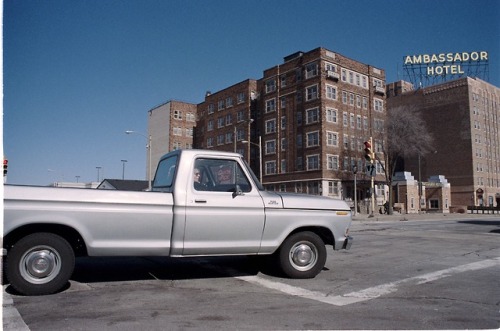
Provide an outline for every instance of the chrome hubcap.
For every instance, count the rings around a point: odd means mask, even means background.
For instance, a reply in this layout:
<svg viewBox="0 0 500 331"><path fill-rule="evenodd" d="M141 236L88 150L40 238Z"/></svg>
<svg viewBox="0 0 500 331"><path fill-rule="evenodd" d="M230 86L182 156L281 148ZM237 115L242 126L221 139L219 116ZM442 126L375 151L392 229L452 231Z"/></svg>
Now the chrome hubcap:
<svg viewBox="0 0 500 331"><path fill-rule="evenodd" d="M50 247L43 246L33 248L24 254L20 262L20 272L22 277L27 281L31 283L41 284L49 282L57 276L61 268L61 259L57 251L54 250Z"/></svg>
<svg viewBox="0 0 500 331"><path fill-rule="evenodd" d="M301 271L305 271L313 268L317 261L318 257L318 252L314 245L307 242L298 242L291 248L289 257L290 261L294 268Z"/></svg>

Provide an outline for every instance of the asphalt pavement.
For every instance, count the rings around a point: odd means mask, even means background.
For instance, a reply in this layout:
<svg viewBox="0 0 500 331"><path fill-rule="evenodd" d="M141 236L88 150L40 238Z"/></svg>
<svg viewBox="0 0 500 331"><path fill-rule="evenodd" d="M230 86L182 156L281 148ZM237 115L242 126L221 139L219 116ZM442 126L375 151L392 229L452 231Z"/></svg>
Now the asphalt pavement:
<svg viewBox="0 0 500 331"><path fill-rule="evenodd" d="M366 214L358 214L353 217L353 223L378 222L399 222L425 220L427 221L432 220L438 221L450 220L479 219L490 218L496 220L500 220L500 214L462 214L454 213L450 214L436 213L410 214L405 214L395 213L392 215L376 214L371 217ZM22 318L15 306L12 296L5 290L8 285L3 285L4 288L3 293L2 308L3 330L11 331L30 330Z"/></svg>

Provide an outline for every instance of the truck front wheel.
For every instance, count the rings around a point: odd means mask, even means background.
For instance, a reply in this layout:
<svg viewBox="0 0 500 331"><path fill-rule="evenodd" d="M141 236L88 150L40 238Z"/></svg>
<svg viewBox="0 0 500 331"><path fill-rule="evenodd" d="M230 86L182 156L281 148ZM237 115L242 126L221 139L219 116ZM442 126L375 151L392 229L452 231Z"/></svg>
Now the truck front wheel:
<svg viewBox="0 0 500 331"><path fill-rule="evenodd" d="M17 241L7 255L6 275L12 287L21 294L28 295L42 295L51 294L61 290L67 283L73 272L75 261L73 249L65 239L57 235L50 233L36 233L27 236Z"/></svg>
<svg viewBox="0 0 500 331"><path fill-rule="evenodd" d="M325 264L327 255L325 244L319 236L312 232L307 231L293 234L284 241L279 250L278 255L280 266L285 275L291 278L300 278L298 279L314 278L323 268Z"/></svg>

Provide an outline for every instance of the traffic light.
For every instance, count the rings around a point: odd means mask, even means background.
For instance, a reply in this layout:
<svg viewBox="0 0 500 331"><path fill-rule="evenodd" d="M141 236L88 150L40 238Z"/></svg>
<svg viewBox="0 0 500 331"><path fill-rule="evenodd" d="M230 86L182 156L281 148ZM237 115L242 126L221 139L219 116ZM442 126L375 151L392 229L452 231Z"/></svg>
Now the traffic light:
<svg viewBox="0 0 500 331"><path fill-rule="evenodd" d="M7 175L8 161L8 160L4 158L3 163L3 176L6 176Z"/></svg>
<svg viewBox="0 0 500 331"><path fill-rule="evenodd" d="M375 159L375 156L372 149L372 138L370 138L370 140L364 142L365 148L364 150L365 154L364 156L367 162L373 163Z"/></svg>

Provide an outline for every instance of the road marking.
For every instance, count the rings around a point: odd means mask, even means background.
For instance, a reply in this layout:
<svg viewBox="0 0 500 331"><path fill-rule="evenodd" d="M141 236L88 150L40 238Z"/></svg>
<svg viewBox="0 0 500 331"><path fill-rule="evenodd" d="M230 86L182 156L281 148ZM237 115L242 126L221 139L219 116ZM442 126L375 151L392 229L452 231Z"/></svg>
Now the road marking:
<svg viewBox="0 0 500 331"><path fill-rule="evenodd" d="M450 268L417 276L364 289L359 291L347 293L343 295L329 296L327 294L315 291L312 291L270 280L257 276L240 276L235 278L287 294L317 301L337 306L343 306L355 303L371 300L397 291L399 286L405 283L415 283L419 285L461 273L469 271L479 270L496 266L500 266L500 257L485 260Z"/></svg>

